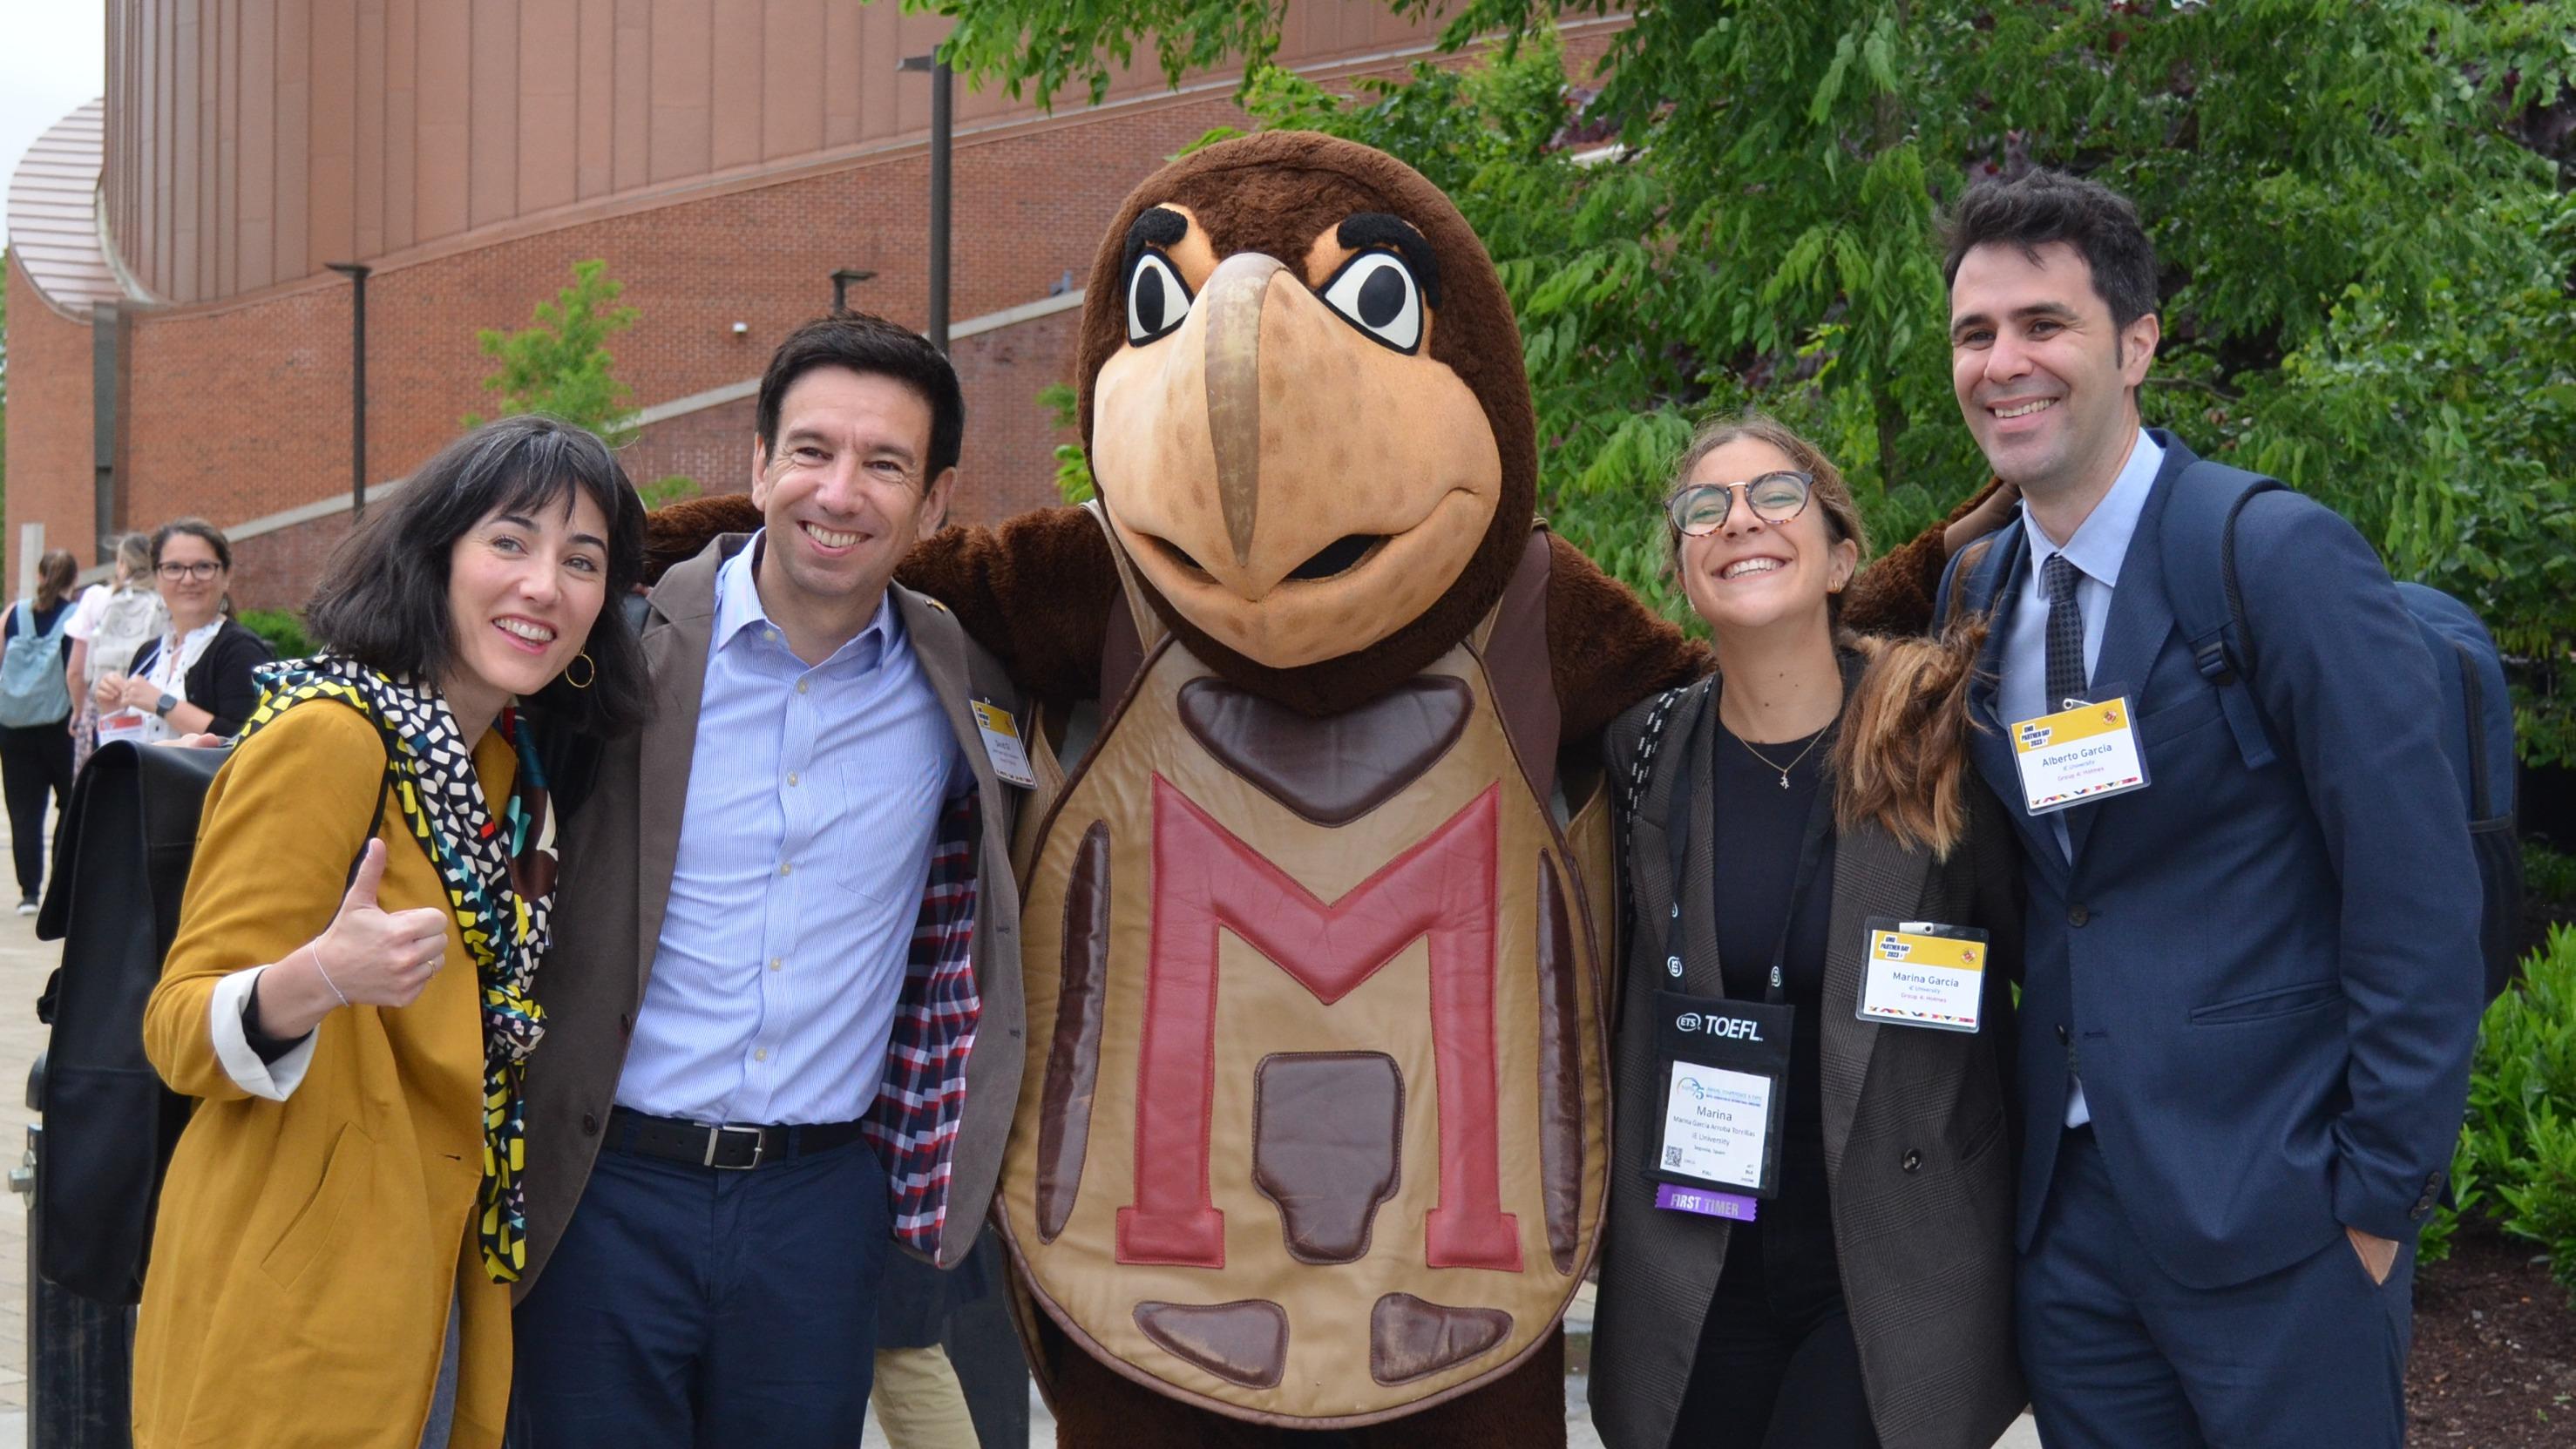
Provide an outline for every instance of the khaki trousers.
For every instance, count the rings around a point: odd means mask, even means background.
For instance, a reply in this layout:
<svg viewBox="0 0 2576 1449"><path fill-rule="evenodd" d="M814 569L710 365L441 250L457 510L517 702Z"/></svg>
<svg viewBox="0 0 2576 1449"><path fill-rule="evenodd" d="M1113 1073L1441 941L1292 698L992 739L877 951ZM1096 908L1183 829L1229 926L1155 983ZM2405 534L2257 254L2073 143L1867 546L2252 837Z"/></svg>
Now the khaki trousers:
<svg viewBox="0 0 2576 1449"><path fill-rule="evenodd" d="M874 1355L874 1384L869 1403L892 1449L980 1449L960 1382L943 1348L933 1347L879 1349Z"/></svg>

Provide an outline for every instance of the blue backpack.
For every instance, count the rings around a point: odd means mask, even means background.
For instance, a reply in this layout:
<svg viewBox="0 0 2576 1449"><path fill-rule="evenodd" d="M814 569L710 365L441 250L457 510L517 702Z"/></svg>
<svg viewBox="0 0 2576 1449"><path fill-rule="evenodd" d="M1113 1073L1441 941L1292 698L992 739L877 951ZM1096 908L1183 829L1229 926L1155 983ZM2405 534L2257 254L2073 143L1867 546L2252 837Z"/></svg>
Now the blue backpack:
<svg viewBox="0 0 2576 1449"><path fill-rule="evenodd" d="M14 629L0 653L0 726L15 728L62 722L68 718L72 707L60 645L73 608L68 599L59 605L53 627L41 635L34 631L32 607L23 600L14 607Z"/></svg>
<svg viewBox="0 0 2576 1449"><path fill-rule="evenodd" d="M2515 808L2515 736L2511 701L2498 649L2477 616L2453 596L2420 583L2399 583L2395 587L2433 662L2440 695L2433 701L2443 754L2459 783L2481 884L2480 938L2488 1000L2499 995L2519 972L2524 886ZM2248 682L2260 656L2245 618L2235 567L2234 538L2238 515L2254 496L2287 488L2276 480L2207 460L2196 460L2173 478L2156 540L2172 609L2200 673L2217 690L2223 713L2247 769L2260 769L2279 758ZM1957 571L1945 579L1935 618L1950 618L1954 584L1962 607L1980 613L1990 606L2011 554L1995 559L1963 550ZM2019 548L2018 521L1993 536L1999 545Z"/></svg>

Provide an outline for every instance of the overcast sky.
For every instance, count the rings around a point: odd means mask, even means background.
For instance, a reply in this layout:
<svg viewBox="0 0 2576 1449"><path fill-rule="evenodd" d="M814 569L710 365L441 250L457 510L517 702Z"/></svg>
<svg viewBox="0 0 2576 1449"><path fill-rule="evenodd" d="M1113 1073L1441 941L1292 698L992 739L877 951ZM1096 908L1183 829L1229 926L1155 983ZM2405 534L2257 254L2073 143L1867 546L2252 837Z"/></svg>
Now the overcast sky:
<svg viewBox="0 0 2576 1449"><path fill-rule="evenodd" d="M104 92L104 0L0 0L0 172L12 178L27 149L64 115Z"/></svg>

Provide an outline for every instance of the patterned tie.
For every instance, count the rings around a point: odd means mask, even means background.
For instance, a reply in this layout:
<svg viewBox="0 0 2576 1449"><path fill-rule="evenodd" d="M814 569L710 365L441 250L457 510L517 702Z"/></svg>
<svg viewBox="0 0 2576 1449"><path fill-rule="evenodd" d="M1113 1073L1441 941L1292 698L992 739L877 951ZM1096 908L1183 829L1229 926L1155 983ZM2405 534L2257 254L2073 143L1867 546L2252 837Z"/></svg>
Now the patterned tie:
<svg viewBox="0 0 2576 1449"><path fill-rule="evenodd" d="M2045 641L2046 651L2045 708L2052 713L2081 700L2086 691L2086 672L2083 661L2084 625L2075 590L2082 574L2063 554L2051 554L2042 567L2042 582L2049 604Z"/></svg>

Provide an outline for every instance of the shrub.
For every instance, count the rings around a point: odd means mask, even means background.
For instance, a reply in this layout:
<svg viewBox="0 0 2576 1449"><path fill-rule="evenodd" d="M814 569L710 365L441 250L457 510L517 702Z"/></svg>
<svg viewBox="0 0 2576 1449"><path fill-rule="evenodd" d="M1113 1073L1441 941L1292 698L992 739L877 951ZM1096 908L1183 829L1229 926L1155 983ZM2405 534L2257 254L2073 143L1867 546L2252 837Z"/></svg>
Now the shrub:
<svg viewBox="0 0 2576 1449"><path fill-rule="evenodd" d="M2546 947L2527 959L2522 980L2490 1006L2484 1018L2472 1073L2466 1122L2452 1167L2458 1213L2482 1215L2510 1235L2537 1244L2549 1253L2554 1278L2576 1291L2576 928L2554 928ZM2457 1215L2445 1209L2426 1230L2423 1256L2432 1261L2446 1254Z"/></svg>
<svg viewBox="0 0 2576 1449"><path fill-rule="evenodd" d="M305 631L299 614L286 610L248 610L239 615L238 622L267 641L278 659L302 658L314 653L314 646Z"/></svg>

